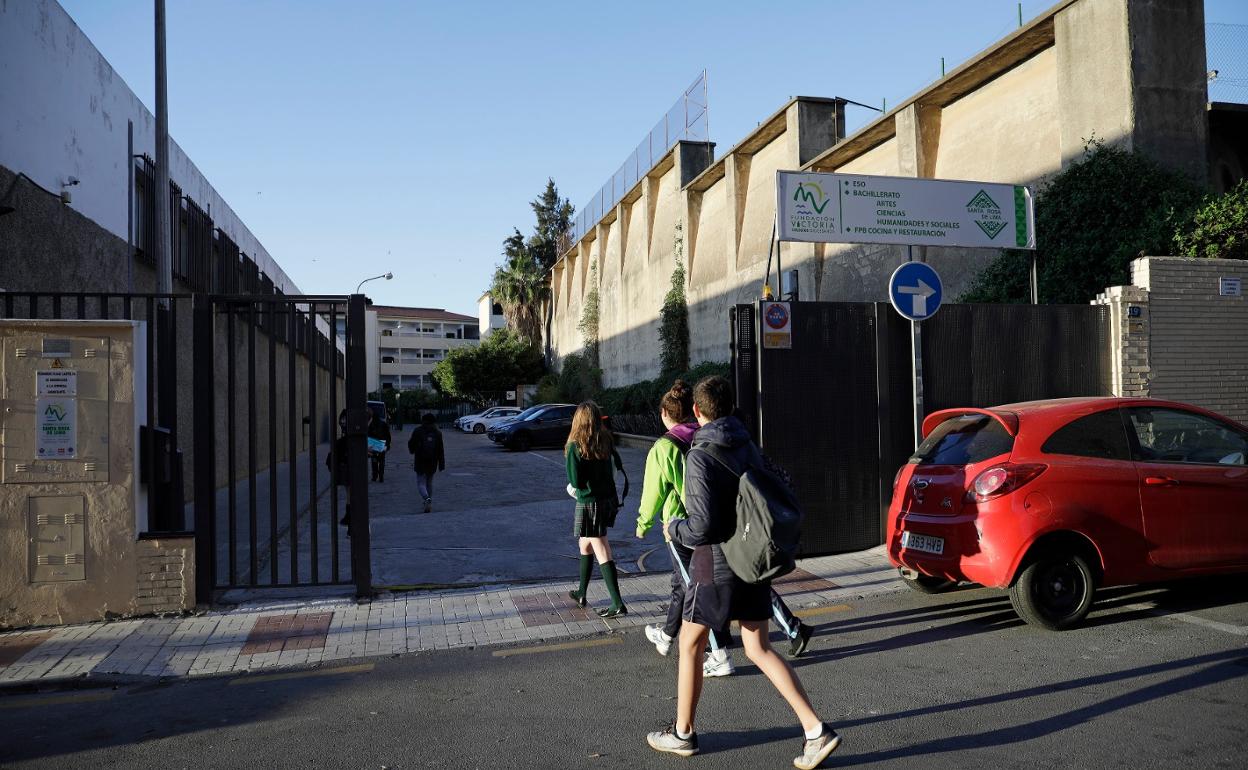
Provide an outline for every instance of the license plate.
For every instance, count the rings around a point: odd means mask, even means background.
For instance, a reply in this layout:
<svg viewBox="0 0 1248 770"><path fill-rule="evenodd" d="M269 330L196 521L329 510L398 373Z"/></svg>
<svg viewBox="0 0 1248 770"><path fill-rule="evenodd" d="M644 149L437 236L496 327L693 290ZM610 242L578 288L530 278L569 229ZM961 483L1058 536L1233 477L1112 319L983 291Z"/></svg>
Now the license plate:
<svg viewBox="0 0 1248 770"><path fill-rule="evenodd" d="M944 544L943 538L925 535L920 534L908 531L903 531L901 535L901 544L903 548L935 554L939 555L943 554Z"/></svg>

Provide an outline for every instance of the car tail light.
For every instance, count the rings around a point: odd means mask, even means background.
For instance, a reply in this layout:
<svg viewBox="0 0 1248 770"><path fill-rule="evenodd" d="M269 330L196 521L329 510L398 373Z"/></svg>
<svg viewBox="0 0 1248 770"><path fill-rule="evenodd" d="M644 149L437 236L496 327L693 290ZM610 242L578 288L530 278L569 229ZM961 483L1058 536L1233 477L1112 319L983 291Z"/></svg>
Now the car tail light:
<svg viewBox="0 0 1248 770"><path fill-rule="evenodd" d="M897 486L900 480L902 474L905 469L905 464L896 472L892 486L893 494L896 495Z"/></svg>
<svg viewBox="0 0 1248 770"><path fill-rule="evenodd" d="M985 502L1009 493L1023 486L1036 478L1048 468L1045 464L1018 464L1006 463L988 468L976 477L972 486L971 495L976 502Z"/></svg>

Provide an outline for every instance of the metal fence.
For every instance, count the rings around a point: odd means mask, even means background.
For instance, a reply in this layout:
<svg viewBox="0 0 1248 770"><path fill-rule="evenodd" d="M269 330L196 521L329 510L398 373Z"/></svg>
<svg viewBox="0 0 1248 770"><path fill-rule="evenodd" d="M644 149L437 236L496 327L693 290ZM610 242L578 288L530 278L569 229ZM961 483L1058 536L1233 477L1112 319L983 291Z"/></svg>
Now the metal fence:
<svg viewBox="0 0 1248 770"><path fill-rule="evenodd" d="M709 118L707 86L707 75L705 69L676 101L621 166L592 198L585 204L567 232L561 237L558 250L562 253L572 246L612 208L679 140L709 141Z"/></svg>
<svg viewBox="0 0 1248 770"><path fill-rule="evenodd" d="M1248 104L1248 25L1212 23L1206 25L1206 48L1208 76L1208 99L1212 102L1225 102Z"/></svg>

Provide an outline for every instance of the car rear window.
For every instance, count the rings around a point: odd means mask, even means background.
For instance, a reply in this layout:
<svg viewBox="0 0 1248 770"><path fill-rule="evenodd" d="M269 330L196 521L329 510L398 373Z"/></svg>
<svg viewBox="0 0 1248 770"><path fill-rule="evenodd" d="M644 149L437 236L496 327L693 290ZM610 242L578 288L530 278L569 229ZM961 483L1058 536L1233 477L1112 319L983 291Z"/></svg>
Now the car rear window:
<svg viewBox="0 0 1248 770"><path fill-rule="evenodd" d="M967 465L977 463L1012 451L1014 440L997 421L985 415L969 414L947 420L936 427L922 443L911 458L910 462L925 465Z"/></svg>
<svg viewBox="0 0 1248 770"><path fill-rule="evenodd" d="M1079 418L1055 431L1041 447L1041 451L1047 454L1059 454L1113 460L1130 460L1130 451L1126 431L1121 415L1117 409L1109 409Z"/></svg>

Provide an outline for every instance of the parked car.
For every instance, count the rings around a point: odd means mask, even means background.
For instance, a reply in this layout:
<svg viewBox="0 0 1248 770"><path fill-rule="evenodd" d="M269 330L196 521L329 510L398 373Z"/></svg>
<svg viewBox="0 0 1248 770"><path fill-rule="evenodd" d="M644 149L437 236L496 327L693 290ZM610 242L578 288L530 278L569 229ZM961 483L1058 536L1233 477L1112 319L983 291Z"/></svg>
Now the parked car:
<svg viewBox="0 0 1248 770"><path fill-rule="evenodd" d="M469 432L477 434L484 434L488 428L503 421L508 420L518 415L523 411L519 408L511 407L500 408L495 414L474 419L469 421L465 421L462 427L465 432Z"/></svg>
<svg viewBox="0 0 1248 770"><path fill-rule="evenodd" d="M481 412L456 418L453 422L453 426L458 429L464 430L467 422L494 416L498 414L503 410L512 409L512 407L491 407Z"/></svg>
<svg viewBox="0 0 1248 770"><path fill-rule="evenodd" d="M496 443L500 440L501 431L509 424L518 420L526 419L530 416L546 408L550 404L540 404L528 408L516 416L502 419L493 425L488 427L486 431L486 436Z"/></svg>
<svg viewBox="0 0 1248 770"><path fill-rule="evenodd" d="M929 415L923 423L924 441L896 476L887 523L888 556L911 587L932 593L959 580L1007 590L1015 611L1028 623L1059 631L1081 623L1093 604L1096 587L1164 581L1189 576L1248 571L1248 428L1209 411L1181 403L1149 399L1081 398L1022 403L983 409L950 409Z"/></svg>
<svg viewBox="0 0 1248 770"><path fill-rule="evenodd" d="M546 446L564 446L570 433L572 418L577 406L568 404L544 404L530 409L513 419L505 422L492 429L489 434L491 439L511 449L526 451L531 447Z"/></svg>

